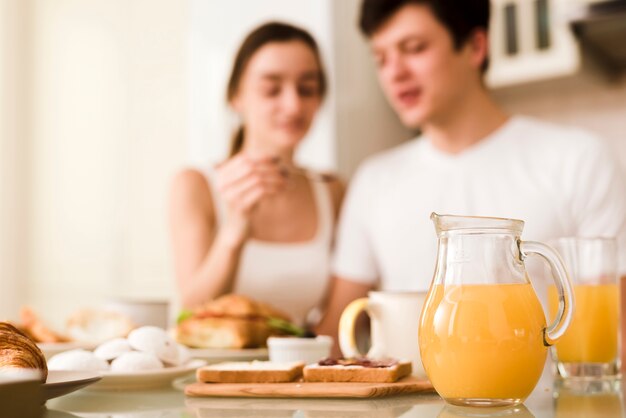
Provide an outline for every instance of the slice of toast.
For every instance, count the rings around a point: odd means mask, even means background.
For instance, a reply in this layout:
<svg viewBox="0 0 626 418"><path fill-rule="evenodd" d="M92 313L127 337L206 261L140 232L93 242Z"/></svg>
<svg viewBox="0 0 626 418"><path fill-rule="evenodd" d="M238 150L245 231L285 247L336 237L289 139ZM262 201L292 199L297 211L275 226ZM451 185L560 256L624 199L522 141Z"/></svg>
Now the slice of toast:
<svg viewBox="0 0 626 418"><path fill-rule="evenodd" d="M379 383L389 383L398 381L398 380L411 374L412 370L412 364L408 361L401 361L394 364L380 367L366 367L362 365L344 365L340 364L330 365L311 364L306 366L303 371L305 382L356 382Z"/></svg>
<svg viewBox="0 0 626 418"><path fill-rule="evenodd" d="M299 362L280 363L267 361L254 361L250 362L229 362L216 364L203 367L197 370L196 375L198 381L208 383L268 383L291 382L302 376L302 371L305 363Z"/></svg>

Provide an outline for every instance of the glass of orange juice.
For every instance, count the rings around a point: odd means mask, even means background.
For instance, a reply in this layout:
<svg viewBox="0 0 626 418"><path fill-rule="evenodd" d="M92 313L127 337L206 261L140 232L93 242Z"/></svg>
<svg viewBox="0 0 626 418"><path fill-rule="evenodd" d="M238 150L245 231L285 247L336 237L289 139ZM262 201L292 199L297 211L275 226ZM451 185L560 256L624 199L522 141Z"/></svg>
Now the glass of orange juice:
<svg viewBox="0 0 626 418"><path fill-rule="evenodd" d="M620 378L620 295L617 270L617 244L614 238L560 238L551 244L559 252L570 274L574 290L576 309L570 326L558 342L552 347L551 352L558 375L565 378L595 379L600 378ZM553 286L547 291L551 315L555 315L558 308L557 289Z"/></svg>

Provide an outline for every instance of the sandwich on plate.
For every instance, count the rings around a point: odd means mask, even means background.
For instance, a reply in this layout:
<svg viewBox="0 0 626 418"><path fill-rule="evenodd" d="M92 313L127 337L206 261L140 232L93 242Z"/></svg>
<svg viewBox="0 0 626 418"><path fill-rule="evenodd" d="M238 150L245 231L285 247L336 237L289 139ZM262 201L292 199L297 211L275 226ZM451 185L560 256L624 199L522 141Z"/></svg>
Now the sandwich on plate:
<svg viewBox="0 0 626 418"><path fill-rule="evenodd" d="M264 303L236 294L227 294L205 304L185 317L180 319L176 329L176 341L189 347L200 348L250 348L265 347L267 338L277 332L270 324L271 318L289 321L289 317L282 312Z"/></svg>

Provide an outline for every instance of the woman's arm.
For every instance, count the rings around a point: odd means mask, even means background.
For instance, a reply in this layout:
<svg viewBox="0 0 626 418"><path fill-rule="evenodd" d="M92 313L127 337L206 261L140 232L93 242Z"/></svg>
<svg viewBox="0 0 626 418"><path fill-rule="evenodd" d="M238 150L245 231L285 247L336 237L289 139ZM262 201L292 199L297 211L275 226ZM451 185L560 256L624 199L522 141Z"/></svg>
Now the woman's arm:
<svg viewBox="0 0 626 418"><path fill-rule="evenodd" d="M260 201L281 191L285 186L285 180L274 158L251 159L240 153L221 165L216 172L216 190L226 207L224 217L218 229L216 222L215 206L209 185L204 175L196 170L186 170L177 175L174 181L171 197L171 225L176 275L183 306L193 307L226 293L232 291L242 249L249 235L251 216Z"/></svg>
<svg viewBox="0 0 626 418"><path fill-rule="evenodd" d="M203 174L195 170L185 170L175 177L171 193L171 230L176 276L183 306L193 307L230 291L232 287L241 250L244 242L226 229L217 230L213 201L208 183Z"/></svg>

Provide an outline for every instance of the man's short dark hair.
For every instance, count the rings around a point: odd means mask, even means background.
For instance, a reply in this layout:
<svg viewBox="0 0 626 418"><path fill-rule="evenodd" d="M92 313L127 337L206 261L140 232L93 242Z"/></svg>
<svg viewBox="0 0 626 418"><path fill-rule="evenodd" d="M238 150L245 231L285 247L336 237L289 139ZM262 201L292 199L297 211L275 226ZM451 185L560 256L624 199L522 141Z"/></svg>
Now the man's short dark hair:
<svg viewBox="0 0 626 418"><path fill-rule="evenodd" d="M363 0L360 13L359 24L361 30L365 36L370 37L400 8L408 4L420 4L428 6L439 21L446 27L452 38L455 49L459 49L464 45L475 30L479 29L488 30L490 14L490 0ZM487 67L487 58L483 64L483 72Z"/></svg>

